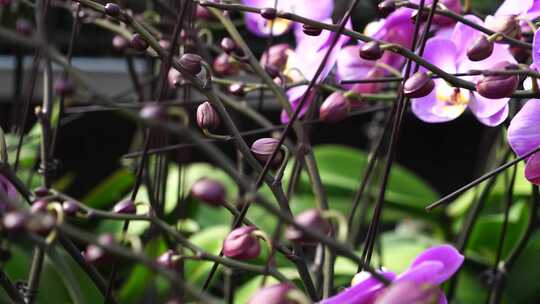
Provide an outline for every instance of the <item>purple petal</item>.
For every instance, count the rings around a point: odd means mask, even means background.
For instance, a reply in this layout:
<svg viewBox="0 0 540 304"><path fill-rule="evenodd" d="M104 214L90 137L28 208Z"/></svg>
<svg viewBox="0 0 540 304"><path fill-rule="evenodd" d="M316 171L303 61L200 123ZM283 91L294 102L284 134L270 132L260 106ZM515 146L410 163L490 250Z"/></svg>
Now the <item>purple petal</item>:
<svg viewBox="0 0 540 304"><path fill-rule="evenodd" d="M374 69L375 65L375 61L365 60L361 58L358 54L361 47L360 45L352 45L342 48L337 57L336 66L336 77L338 81L345 80L360 79L367 78L370 71ZM350 89L353 85L344 85L344 87Z"/></svg>
<svg viewBox="0 0 540 304"><path fill-rule="evenodd" d="M423 57L428 61L438 67L449 73L456 73L456 64L458 52L456 45L452 40L441 38L433 38L426 43L425 53Z"/></svg>
<svg viewBox="0 0 540 304"><path fill-rule="evenodd" d="M385 289L377 298L375 304L409 304L428 303L432 303L440 298L440 289L434 285L426 284L422 284L420 285L412 281L403 281L392 285Z"/></svg>
<svg viewBox="0 0 540 304"><path fill-rule="evenodd" d="M303 97L306 93L308 87L306 84L301 86L295 87L288 90L287 93L288 98L291 105L292 111L294 113L300 104ZM314 91L312 90L307 97L307 100L305 101L299 114L299 118L303 117L307 111L314 97ZM290 117L284 109L281 114L281 119L282 123L288 123Z"/></svg>
<svg viewBox="0 0 540 304"><path fill-rule="evenodd" d="M475 93L471 99L469 105L469 107L475 116L479 118L485 118L490 117L498 113L505 108L508 102L509 98L493 99L489 99Z"/></svg>
<svg viewBox="0 0 540 304"><path fill-rule="evenodd" d="M540 120L540 100L536 99L529 100L513 118L509 126L507 135L509 144L518 156L521 156L537 148L540 144L540 124L538 123Z"/></svg>
<svg viewBox="0 0 540 304"><path fill-rule="evenodd" d="M292 26L293 22L284 19L278 18L274 20L274 24L271 26L270 22L256 13L245 13L245 23L248 30L254 34L261 37L267 37L271 34L275 36L281 35L288 31ZM242 0L243 4L253 7L261 8L270 7L274 7L274 0ZM292 12L292 7L290 1L279 1L277 9Z"/></svg>
<svg viewBox="0 0 540 304"><path fill-rule="evenodd" d="M427 262L437 262L442 264L443 266L440 270L433 274L432 281L433 284L438 285L445 281L449 278L459 269L462 264L464 260L464 256L459 253L453 246L445 244L433 247L426 250L418 256L412 264L409 271L414 271L415 268Z"/></svg>
<svg viewBox="0 0 540 304"><path fill-rule="evenodd" d="M534 65L537 70L540 68L540 30L537 30L534 35L533 42L533 48L532 52L533 62Z"/></svg>
<svg viewBox="0 0 540 304"><path fill-rule="evenodd" d="M472 41L482 34L478 31L469 26L459 22L455 25L451 40L458 46L458 53L457 57L459 61L460 61L466 58L467 47L471 44ZM475 16L471 15L466 15L465 18L477 24L483 25L482 20Z"/></svg>
<svg viewBox="0 0 540 304"><path fill-rule="evenodd" d="M540 185L540 153L536 153L530 157L527 161L527 163L525 167L525 177L532 183L537 184L535 185Z"/></svg>
<svg viewBox="0 0 540 304"><path fill-rule="evenodd" d="M423 284L427 284L438 285L443 282L439 278L438 274L445 271L445 266L443 262L432 260L427 260L409 268L407 271L406 271L399 275L394 282L395 283L406 281L410 281L420 285Z"/></svg>
<svg viewBox="0 0 540 304"><path fill-rule="evenodd" d="M369 277L355 285L337 294L332 297L322 300L319 304L340 304L344 303L351 304L368 304L372 303L375 297L379 292L383 290L384 286L380 281L370 275ZM393 281L395 277L395 274L391 272L385 271L380 273L390 281Z"/></svg>
<svg viewBox="0 0 540 304"><path fill-rule="evenodd" d="M493 127L493 126L497 126L504 122L508 116L509 111L509 107L507 103L500 111L491 116L487 117L477 117L478 120L485 125Z"/></svg>
<svg viewBox="0 0 540 304"><path fill-rule="evenodd" d="M436 95L437 87L446 85L443 80L435 80L435 89L428 95L421 98L413 99L411 103L413 113L420 119L429 123L438 123L450 121L456 118L464 112L467 106L462 104L457 105L453 105L437 99Z"/></svg>
<svg viewBox="0 0 540 304"><path fill-rule="evenodd" d="M521 15L521 14L526 12L532 7L534 0L505 0L499 7L495 14L495 16L507 15Z"/></svg>
<svg viewBox="0 0 540 304"><path fill-rule="evenodd" d="M315 1L309 0L299 0L293 1L289 0L289 2L293 2L293 11L297 14L304 17L318 21L322 21L326 19L331 18L334 7L334 0L319 0ZM287 2L287 0L279 0L282 1Z"/></svg>

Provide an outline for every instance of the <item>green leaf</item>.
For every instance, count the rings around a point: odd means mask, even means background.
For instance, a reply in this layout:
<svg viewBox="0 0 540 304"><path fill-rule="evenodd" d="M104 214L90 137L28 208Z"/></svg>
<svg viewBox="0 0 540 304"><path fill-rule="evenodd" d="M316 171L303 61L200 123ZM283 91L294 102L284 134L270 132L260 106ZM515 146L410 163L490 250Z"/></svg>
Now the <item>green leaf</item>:
<svg viewBox="0 0 540 304"><path fill-rule="evenodd" d="M504 216L501 212L500 214L492 214L480 216L471 233L468 246L468 256L478 261L491 265L495 259L504 220ZM514 204L510 210L507 231L505 237L502 257L504 258L515 245L522 234L528 225L529 209L526 203L522 201Z"/></svg>
<svg viewBox="0 0 540 304"><path fill-rule="evenodd" d="M108 177L89 193L82 201L92 208L101 209L109 206L122 198L124 194L131 186L134 180L133 174L129 171L125 169L119 169Z"/></svg>
<svg viewBox="0 0 540 304"><path fill-rule="evenodd" d="M190 241L201 248L205 251L215 254L219 254L224 240L231 229L227 226L215 226L203 230L190 237ZM185 270L188 275L187 278L190 282L197 285L201 285L209 272L214 262L207 262L188 260L185 264Z"/></svg>

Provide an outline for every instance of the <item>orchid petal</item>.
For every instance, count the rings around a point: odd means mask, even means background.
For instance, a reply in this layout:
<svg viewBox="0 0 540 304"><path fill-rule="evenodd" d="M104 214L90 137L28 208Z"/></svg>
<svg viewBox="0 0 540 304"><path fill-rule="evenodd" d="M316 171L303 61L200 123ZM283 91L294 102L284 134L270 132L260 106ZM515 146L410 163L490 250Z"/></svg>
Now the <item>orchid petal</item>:
<svg viewBox="0 0 540 304"><path fill-rule="evenodd" d="M442 269L433 275L431 283L438 285L450 278L461 266L464 260L464 256L461 254L453 246L445 244L429 248L420 254L413 262L409 271L415 271L415 268L427 262L437 262L443 265Z"/></svg>
<svg viewBox="0 0 540 304"><path fill-rule="evenodd" d="M413 113L420 119L426 122L433 123L439 123L453 120L462 114L466 110L466 105L460 104L453 105L442 101L439 101L436 96L436 88L428 95L421 98L413 99L411 103ZM435 80L436 87L443 80Z"/></svg>
<svg viewBox="0 0 540 304"><path fill-rule="evenodd" d="M522 156L540 146L540 124L538 123L540 120L540 99L532 99L528 101L514 117L510 123L507 135L509 144L518 156Z"/></svg>
<svg viewBox="0 0 540 304"><path fill-rule="evenodd" d="M540 153L535 153L537 154L532 155L527 161L525 168L525 177L532 183L537 184L535 185L540 185Z"/></svg>
<svg viewBox="0 0 540 304"><path fill-rule="evenodd" d="M509 108L508 104L504 104L506 105L498 112L491 116L487 117L477 117L478 120L485 125L493 127L493 126L497 126L504 122L508 116L509 112Z"/></svg>
<svg viewBox="0 0 540 304"><path fill-rule="evenodd" d="M339 304L343 303L352 304L368 304L372 303L374 299L379 292L383 290L384 284L377 279L370 276L359 283L337 294L332 297L322 300L319 304ZM379 273L390 281L393 281L395 277L394 273L386 271L383 271Z"/></svg>

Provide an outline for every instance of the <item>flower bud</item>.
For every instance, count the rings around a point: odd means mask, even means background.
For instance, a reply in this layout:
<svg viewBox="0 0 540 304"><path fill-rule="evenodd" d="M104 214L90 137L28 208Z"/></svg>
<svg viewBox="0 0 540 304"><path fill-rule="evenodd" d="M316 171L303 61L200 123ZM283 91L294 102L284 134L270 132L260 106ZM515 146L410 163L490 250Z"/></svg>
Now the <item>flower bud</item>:
<svg viewBox="0 0 540 304"><path fill-rule="evenodd" d="M241 82L237 82L232 84L228 86L228 92L233 95L239 97L244 97L245 95L245 85Z"/></svg>
<svg viewBox="0 0 540 304"><path fill-rule="evenodd" d="M169 249L164 253L158 257L156 261L158 265L167 269L171 270L175 270L177 269L179 265L176 253L172 250Z"/></svg>
<svg viewBox="0 0 540 304"><path fill-rule="evenodd" d="M91 264L97 265L101 265L108 264L112 261L112 257L101 247L97 245L93 244L89 244L86 249L82 254L86 261ZM105 234L98 237L97 243L103 246L108 246L112 245L116 243L114 236L110 234Z"/></svg>
<svg viewBox="0 0 540 304"><path fill-rule="evenodd" d="M379 11L382 16L385 17L387 16L396 10L396 7L395 0L386 0L379 3L378 8Z"/></svg>
<svg viewBox="0 0 540 304"><path fill-rule="evenodd" d="M414 98L418 98L426 96L431 93L434 87L434 82L432 78L428 76L425 72L417 72L414 74L405 81L403 88L403 92L406 97Z"/></svg>
<svg viewBox="0 0 540 304"><path fill-rule="evenodd" d="M268 64L264 66L265 70L269 75L272 79L277 78L279 77L280 73L280 72L279 68L273 65Z"/></svg>
<svg viewBox="0 0 540 304"><path fill-rule="evenodd" d="M4 176L0 175L0 191L3 191L4 194L9 201L0 201L0 214L1 214L5 211L11 209L9 202L15 203L18 201L19 195L18 197L18 192L14 185L6 178Z"/></svg>
<svg viewBox="0 0 540 304"><path fill-rule="evenodd" d="M244 226L235 229L232 231L230 233L224 241L223 248L223 252L224 256L231 258L240 260L253 259L258 257L260 253L261 249L258 238L254 235L252 233L258 229L253 226Z"/></svg>
<svg viewBox="0 0 540 304"><path fill-rule="evenodd" d="M497 33L501 33L509 37L515 38L519 38L521 35L521 28L517 19L515 15L499 15L501 16L490 17L486 19L485 26L489 29Z"/></svg>
<svg viewBox="0 0 540 304"><path fill-rule="evenodd" d="M481 35L471 43L467 50L467 57L472 61L479 61L483 60L487 58L492 54L494 46L492 42L488 40L486 36Z"/></svg>
<svg viewBox="0 0 540 304"><path fill-rule="evenodd" d="M372 42L365 43L361 48L359 52L359 56L363 59L368 60L377 60L381 58L383 54L383 50L380 48L380 44L379 43L375 41L370 41Z"/></svg>
<svg viewBox="0 0 540 304"><path fill-rule="evenodd" d="M49 195L49 189L43 186L40 186L34 189L35 196L41 197Z"/></svg>
<svg viewBox="0 0 540 304"><path fill-rule="evenodd" d="M381 295L377 297L375 304L402 304L425 303L427 304L432 303L439 303L439 297L440 295L437 287L429 284L419 285L417 283L410 281L401 281L393 284L383 291Z"/></svg>
<svg viewBox="0 0 540 304"><path fill-rule="evenodd" d="M38 199L32 203L31 209L31 213L43 213L47 212L47 208L49 203L47 200L42 199Z"/></svg>
<svg viewBox="0 0 540 304"><path fill-rule="evenodd" d="M220 119L218 114L209 102L205 102L199 105L197 109L197 113L196 117L198 126L202 129L214 130L219 127L220 123Z"/></svg>
<svg viewBox="0 0 540 304"><path fill-rule="evenodd" d="M136 33L131 38L130 42L130 46L134 49L141 52L146 50L147 49L149 45L148 43L140 34Z"/></svg>
<svg viewBox="0 0 540 304"><path fill-rule="evenodd" d="M195 15L199 21L199 19L205 20L208 20L212 18L213 16L209 10L209 9L200 5L196 5L196 8Z"/></svg>
<svg viewBox="0 0 540 304"><path fill-rule="evenodd" d="M277 15L277 10L274 8L264 8L260 10L260 15L264 18L268 20L272 20L276 19Z"/></svg>
<svg viewBox="0 0 540 304"><path fill-rule="evenodd" d="M320 233L326 235L330 234L332 230L332 226L326 219L322 217L321 212L317 209L309 209L299 214L295 217L295 222L312 231L315 231ZM290 225L286 230L285 235L286 239L292 242L304 245L313 245L318 243L317 239L312 238L301 231L297 229Z"/></svg>
<svg viewBox="0 0 540 304"><path fill-rule="evenodd" d="M213 70L217 75L226 76L233 76L238 74L240 70L239 64L229 55L225 53L222 53L216 57L213 62L212 66Z"/></svg>
<svg viewBox="0 0 540 304"><path fill-rule="evenodd" d="M526 63L529 58L530 58L531 54L531 50L525 47L523 47L519 45L511 45L510 44L509 49L511 53L516 60L517 61L521 63ZM527 42L527 40L525 37L521 37L520 41Z"/></svg>
<svg viewBox="0 0 540 304"><path fill-rule="evenodd" d="M113 211L114 213L123 214L135 214L136 212L136 207L134 202L130 199L126 199L119 202L113 207Z"/></svg>
<svg viewBox="0 0 540 304"><path fill-rule="evenodd" d="M191 188L191 196L196 199L203 202L207 203L212 206L219 206L225 201L226 195L226 190L222 183L216 180L208 178L201 178L194 183Z"/></svg>
<svg viewBox="0 0 540 304"><path fill-rule="evenodd" d="M74 85L72 81L68 78L62 78L55 82L54 89L57 95L64 96L71 96L74 92Z"/></svg>
<svg viewBox="0 0 540 304"><path fill-rule="evenodd" d="M226 37L222 39L220 45L224 52L228 54L230 54L234 52L236 50L237 46L235 42L230 37Z"/></svg>
<svg viewBox="0 0 540 304"><path fill-rule="evenodd" d="M33 27L31 22L26 19L22 18L18 18L20 19L17 19L15 27L17 32L22 35L25 36L30 36L32 33Z"/></svg>
<svg viewBox="0 0 540 304"><path fill-rule="evenodd" d="M165 49L166 50L170 51L170 49L172 45L171 46L171 41L170 41L166 39L160 39L158 42L161 48Z"/></svg>
<svg viewBox="0 0 540 304"><path fill-rule="evenodd" d="M46 236L53 230L56 225L56 217L48 213L43 213L36 216L30 217L26 224L26 229L31 232L37 234L41 236Z"/></svg>
<svg viewBox="0 0 540 304"><path fill-rule="evenodd" d="M121 35L115 35L113 38L112 43L113 47L118 51L122 52L123 51L128 47L129 43L129 42L126 38Z"/></svg>
<svg viewBox="0 0 540 304"><path fill-rule="evenodd" d="M287 283L279 283L272 285L266 286L256 291L256 293L249 299L248 304L270 304L268 303L277 304L292 304L296 302L288 298L288 293L294 289L294 287Z"/></svg>
<svg viewBox="0 0 540 304"><path fill-rule="evenodd" d="M66 214L68 216L75 216L80 210L81 209L79 205L76 203L72 201L64 201L62 204L62 209L65 215Z"/></svg>
<svg viewBox="0 0 540 304"><path fill-rule="evenodd" d="M262 54L260 62L264 65L271 65L275 66L279 69L282 70L285 66L287 62L288 58L288 53L292 50L289 44L281 43L283 44L277 44L272 46L266 51Z"/></svg>
<svg viewBox="0 0 540 304"><path fill-rule="evenodd" d="M110 16L115 17L116 17L120 14L121 10L119 6L117 4L113 3L108 3L106 4L105 5L105 13Z"/></svg>
<svg viewBox="0 0 540 304"><path fill-rule="evenodd" d="M145 105L140 111L140 116L145 119L159 121L166 121L168 116L167 111L164 106L155 102L153 102Z"/></svg>
<svg viewBox="0 0 540 304"><path fill-rule="evenodd" d="M491 99L497 99L511 96L516 89L518 85L519 79L517 75L492 75L488 76L484 76L481 80L477 82L476 87L477 92L482 96ZM517 69L517 66L505 61L498 63L491 68L493 70Z"/></svg>
<svg viewBox="0 0 540 304"><path fill-rule="evenodd" d="M169 85L172 87L177 87L182 85L186 82L185 81L181 73L177 70L173 68L172 67L169 71L167 80L168 80Z"/></svg>
<svg viewBox="0 0 540 304"><path fill-rule="evenodd" d="M25 229L26 224L29 218L27 214L23 212L17 211L12 211L5 214L2 219L2 225L5 230L11 233L19 233L24 231Z"/></svg>
<svg viewBox="0 0 540 304"><path fill-rule="evenodd" d="M303 33L309 36L318 36L321 34L322 30L321 28L313 26L307 24L303 24Z"/></svg>
<svg viewBox="0 0 540 304"><path fill-rule="evenodd" d="M349 100L340 92L334 92L326 98L320 108L320 119L324 122L329 123L333 123L341 121L347 118L351 108Z"/></svg>
<svg viewBox="0 0 540 304"><path fill-rule="evenodd" d="M191 53L186 53L179 59L179 63L185 70L194 75L197 75L202 69L202 59L199 55Z"/></svg>
<svg viewBox="0 0 540 304"><path fill-rule="evenodd" d="M251 150L255 157L260 163L264 165L270 158L272 154L275 149L280 149L279 145L279 140L274 138L262 138L255 141L251 146ZM278 152L271 164L271 168L275 169L279 167L283 161L284 156L282 151L278 151Z"/></svg>

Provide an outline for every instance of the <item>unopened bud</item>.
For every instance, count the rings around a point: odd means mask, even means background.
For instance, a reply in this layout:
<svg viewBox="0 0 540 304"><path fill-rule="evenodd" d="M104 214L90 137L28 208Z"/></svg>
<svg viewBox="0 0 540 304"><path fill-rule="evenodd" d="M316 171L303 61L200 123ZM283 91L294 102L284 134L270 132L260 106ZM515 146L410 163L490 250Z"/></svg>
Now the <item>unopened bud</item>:
<svg viewBox="0 0 540 304"><path fill-rule="evenodd" d="M24 231L25 229L26 224L29 218L27 214L23 212L17 211L13 211L6 213L2 218L2 225L5 230L11 233L19 233Z"/></svg>
<svg viewBox="0 0 540 304"><path fill-rule="evenodd" d="M126 199L117 203L113 208L113 212L119 214L135 214L136 212L136 208L135 204L132 200L128 199Z"/></svg>
<svg viewBox="0 0 540 304"><path fill-rule="evenodd" d="M279 140L274 138L262 138L255 141L251 146L251 150L255 157L260 163L264 165L269 160L275 149L279 149L275 157L270 165L270 167L274 169L279 167L283 161L283 157L284 157L283 153L280 149L279 144Z"/></svg>
<svg viewBox="0 0 540 304"><path fill-rule="evenodd" d="M186 53L179 59L179 63L185 70L194 75L197 75L202 69L202 59L199 55L191 53Z"/></svg>
<svg viewBox="0 0 540 304"><path fill-rule="evenodd" d="M164 253L158 257L156 261L158 265L170 270L175 270L177 269L179 264L178 261L176 253L172 250L169 249Z"/></svg>
<svg viewBox="0 0 540 304"><path fill-rule="evenodd" d="M145 119L159 121L166 121L168 116L166 108L162 105L156 102L152 102L145 105L140 111L140 116Z"/></svg>
<svg viewBox="0 0 540 304"><path fill-rule="evenodd" d="M372 42L365 43L361 48L359 52L359 56L363 59L368 60L377 60L381 58L383 54L383 50L381 48L379 43L375 41L370 41Z"/></svg>
<svg viewBox="0 0 540 304"><path fill-rule="evenodd" d="M62 209L65 215L66 214L68 216L74 216L79 212L81 208L80 207L77 203L67 200L69 201L64 201L62 204Z"/></svg>
<svg viewBox="0 0 540 304"><path fill-rule="evenodd" d="M232 53L236 50L237 46L235 42L230 37L226 37L222 39L220 45L224 52L228 53L226 54L230 54Z"/></svg>
<svg viewBox="0 0 540 304"><path fill-rule="evenodd" d="M123 51L128 47L129 43L129 42L126 38L121 35L115 35L113 38L112 43L113 47L118 51Z"/></svg>
<svg viewBox="0 0 540 304"><path fill-rule="evenodd" d="M116 17L120 14L121 10L119 6L117 4L113 3L107 3L105 6L105 13L110 16L115 17Z"/></svg>
<svg viewBox="0 0 540 304"><path fill-rule="evenodd" d="M483 35L481 35L471 43L467 50L467 57L472 61L480 61L485 59L489 57L493 52L494 44Z"/></svg>
<svg viewBox="0 0 540 304"><path fill-rule="evenodd" d="M231 56L225 53L222 53L216 57L213 62L212 66L213 70L217 75L226 76L233 76L238 74L240 70L240 66L238 62L234 60Z"/></svg>
<svg viewBox="0 0 540 304"><path fill-rule="evenodd" d="M205 102L198 106L197 111L196 117L198 126L203 129L213 130L219 127L220 123L220 119L218 114L213 107L209 102Z"/></svg>
<svg viewBox="0 0 540 304"><path fill-rule="evenodd" d="M431 93L435 85L433 79L428 75L424 72L417 72L414 74L405 81L403 88L403 92L406 97L414 98L418 98L426 96Z"/></svg>
<svg viewBox="0 0 540 304"><path fill-rule="evenodd" d="M273 8L264 8L260 10L260 15L264 18L268 20L272 20L276 19L277 15L277 10Z"/></svg>
<svg viewBox="0 0 540 304"><path fill-rule="evenodd" d="M331 234L332 228L328 220L323 217L318 209L310 209L298 214L295 218L295 222L309 230L318 232L324 235ZM304 245L312 245L318 243L317 239L312 238L301 231L290 225L285 232L285 236L288 240L292 242L297 243Z"/></svg>
<svg viewBox="0 0 540 304"><path fill-rule="evenodd" d="M320 108L320 112L319 116L322 121L328 123L333 123L341 121L348 117L351 107L349 100L340 92L334 92L326 98Z"/></svg>
<svg viewBox="0 0 540 304"><path fill-rule="evenodd" d="M477 92L482 96L491 99L497 99L511 96L517 88L519 80L518 75L492 75L481 78L481 80L477 82L476 87ZM496 64L490 69L494 70L517 69L517 66L505 61Z"/></svg>
<svg viewBox="0 0 540 304"><path fill-rule="evenodd" d="M146 50L147 49L149 45L148 43L140 34L136 33L131 38L130 42L130 46L134 49L141 52Z"/></svg>
<svg viewBox="0 0 540 304"><path fill-rule="evenodd" d="M228 86L228 92L233 95L239 97L244 97L245 95L245 85L241 82L237 82L232 84Z"/></svg>
<svg viewBox="0 0 540 304"><path fill-rule="evenodd" d="M231 232L224 241L223 248L223 252L224 256L231 258L240 260L253 259L258 257L261 251L261 247L257 236L251 234L258 229L253 226L243 226L245 227L240 227L232 231Z"/></svg>
<svg viewBox="0 0 540 304"><path fill-rule="evenodd" d="M47 212L47 208L49 203L47 200L42 199L38 199L32 203L31 209L31 213L43 213Z"/></svg>
<svg viewBox="0 0 540 304"><path fill-rule="evenodd" d="M292 50L289 44L281 43L283 44L277 44L272 46L266 51L262 54L260 62L264 65L272 65L276 67L281 70L284 69L288 59L288 53Z"/></svg>
<svg viewBox="0 0 540 304"><path fill-rule="evenodd" d="M318 36L321 34L322 30L320 27L317 27L306 24L303 24L303 31L306 35L311 36Z"/></svg>
<svg viewBox="0 0 540 304"><path fill-rule="evenodd" d="M225 200L226 196L226 190L222 183L216 180L208 178L201 178L192 185L191 190L191 196L196 199L203 202L207 203L212 206L218 206L222 205Z"/></svg>

